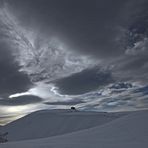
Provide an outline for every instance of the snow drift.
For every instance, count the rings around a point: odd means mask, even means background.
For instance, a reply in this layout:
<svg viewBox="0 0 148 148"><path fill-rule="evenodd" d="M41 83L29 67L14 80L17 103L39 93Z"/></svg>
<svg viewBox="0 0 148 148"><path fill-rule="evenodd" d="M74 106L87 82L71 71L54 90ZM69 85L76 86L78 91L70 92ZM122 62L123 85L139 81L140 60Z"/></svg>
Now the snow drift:
<svg viewBox="0 0 148 148"><path fill-rule="evenodd" d="M0 144L1 148L46 148L50 147L55 148L147 148L148 146L148 115L148 111L136 111L138 112L131 113L127 115L117 119L113 120L110 122L94 127L75 132L70 133L56 136L33 140L20 141L16 142L9 142L5 144ZM78 116L82 114L80 111L76 116ZM85 115L89 114L91 114L86 112ZM77 122L73 123L76 124ZM95 117L98 118L98 116ZM72 125L72 123L69 124Z"/></svg>
<svg viewBox="0 0 148 148"><path fill-rule="evenodd" d="M9 141L23 140L28 139L32 139L48 137L52 136L59 135L76 131L93 127L103 124L119 117L120 117L120 114L114 113L107 113L101 112L103 113L91 112L83 112L68 110L41 110L43 111L38 111L20 119L13 122L3 127L3 132L8 131L9 133L8 137Z"/></svg>

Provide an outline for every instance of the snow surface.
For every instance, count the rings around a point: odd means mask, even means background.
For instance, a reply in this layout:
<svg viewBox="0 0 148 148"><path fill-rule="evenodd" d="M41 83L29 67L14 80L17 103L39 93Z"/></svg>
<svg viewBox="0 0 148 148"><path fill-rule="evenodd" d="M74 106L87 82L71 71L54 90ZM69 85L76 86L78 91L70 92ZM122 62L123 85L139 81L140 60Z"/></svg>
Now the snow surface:
<svg viewBox="0 0 148 148"><path fill-rule="evenodd" d="M32 139L48 137L52 136L59 135L76 131L93 127L104 124L105 123L113 120L120 117L122 115L115 113L109 113L99 112L101 113L95 112L83 112L68 110L41 110L43 111L38 111L18 120L15 121L5 126L4 126L2 131L4 132L8 131L9 133L8 137L9 141L23 140L28 139Z"/></svg>
<svg viewBox="0 0 148 148"><path fill-rule="evenodd" d="M5 144L0 144L0 148L148 148L148 111L137 111L121 117L117 119L111 121L94 127L70 133L51 137L29 140L9 142ZM89 118L91 117L90 114L93 116L93 113L88 112L88 113L77 112L75 113L71 113L76 115L77 116L84 114ZM73 122L69 121L71 122L69 126L77 123L77 121ZM95 112L94 115L97 119L100 115L97 116ZM55 117L58 113L55 113ZM69 114L63 112L64 114ZM103 116L99 118L104 118ZM69 127L64 127L67 128L71 128ZM24 126L26 126L25 123ZM44 127L41 128L44 129Z"/></svg>

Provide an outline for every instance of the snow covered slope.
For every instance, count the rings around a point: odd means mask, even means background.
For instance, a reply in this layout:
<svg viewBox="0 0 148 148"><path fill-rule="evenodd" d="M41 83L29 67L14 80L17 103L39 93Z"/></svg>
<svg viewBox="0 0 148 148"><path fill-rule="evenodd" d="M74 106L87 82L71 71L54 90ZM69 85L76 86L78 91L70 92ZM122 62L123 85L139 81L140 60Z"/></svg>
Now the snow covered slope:
<svg viewBox="0 0 148 148"><path fill-rule="evenodd" d="M148 111L137 111L139 112L132 113L128 115L108 123L100 126L79 131L68 134L52 137L40 139L24 141L5 143L7 144L1 144L0 147L3 148L148 148Z"/></svg>
<svg viewBox="0 0 148 148"><path fill-rule="evenodd" d="M3 132L9 132L8 137L9 141L32 139L48 137L52 136L59 135L76 131L93 127L104 124L105 123L113 120L120 117L123 113L107 113L87 112L83 112L68 110L42 110L44 111L39 111L31 114L27 116L13 122L7 125L3 128Z"/></svg>

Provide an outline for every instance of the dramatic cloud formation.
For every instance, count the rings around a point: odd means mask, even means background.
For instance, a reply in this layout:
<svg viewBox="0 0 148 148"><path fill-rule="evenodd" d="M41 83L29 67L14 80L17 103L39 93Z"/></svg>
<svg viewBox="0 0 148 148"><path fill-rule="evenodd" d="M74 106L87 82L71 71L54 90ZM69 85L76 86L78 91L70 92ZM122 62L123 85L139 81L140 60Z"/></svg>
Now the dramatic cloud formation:
<svg viewBox="0 0 148 148"><path fill-rule="evenodd" d="M9 8L18 19L19 24L23 27L33 32L33 35L30 34L29 41L34 43L36 50L45 44L45 37L49 39L55 37L65 44L67 49L80 54L92 56L102 62L102 66L109 66L114 67L113 72L118 73L128 71L128 75L123 77L128 79L133 77L135 82L135 80L140 81L142 78L141 73L147 73L146 67L147 63L146 58L147 60L147 19L148 15L147 8L148 4L146 0L139 1L129 0L121 1L123 0L113 0L109 1L105 0L93 0L90 2L89 0L71 1L66 0L62 1L58 0L55 1L51 0L52 1L45 0L44 3L40 0L22 1L16 0L12 2L8 0ZM49 54L50 57L52 55L56 60L56 64L49 67L54 67L58 65L57 70L62 69L59 67L63 67L62 62L65 62L65 60L61 60L62 56L55 58L53 53ZM141 71L139 70L135 75L135 70L141 65ZM52 69L50 73L57 74L56 70ZM68 53L63 52L59 51L60 55ZM47 61L40 61L45 63ZM80 60L79 57L76 61ZM74 71L78 73L78 70ZM53 77L51 74L49 77ZM67 73L65 70L64 73ZM57 45L57 41L55 44ZM69 68L68 72L70 72Z"/></svg>
<svg viewBox="0 0 148 148"><path fill-rule="evenodd" d="M4 44L0 43L0 96L7 96L7 98L10 94L24 91L28 89L32 86L31 82L26 74L22 73L19 72L20 67L16 65L15 61L14 61L13 57L8 49L8 47Z"/></svg>
<svg viewBox="0 0 148 148"><path fill-rule="evenodd" d="M59 87L59 92L63 94L67 94L76 95L81 94L94 90L98 89L100 86L100 88L114 81L109 71L102 71L97 68L93 68L91 69L87 69L82 71L82 72L75 74L74 74L70 76L56 81L56 86Z"/></svg>

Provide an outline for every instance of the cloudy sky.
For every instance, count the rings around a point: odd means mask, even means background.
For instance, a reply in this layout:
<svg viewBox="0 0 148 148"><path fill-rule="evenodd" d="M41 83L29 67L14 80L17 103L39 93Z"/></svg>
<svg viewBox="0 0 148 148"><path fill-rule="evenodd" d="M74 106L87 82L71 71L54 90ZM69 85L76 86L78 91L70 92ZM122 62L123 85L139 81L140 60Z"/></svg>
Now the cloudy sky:
<svg viewBox="0 0 148 148"><path fill-rule="evenodd" d="M148 109L148 103L148 51L148 4L147 0L66 0L14 0L0 0L0 124L3 124L34 111L41 109L70 108L70 106L75 106L81 110L110 111L123 111L143 109Z"/></svg>

